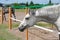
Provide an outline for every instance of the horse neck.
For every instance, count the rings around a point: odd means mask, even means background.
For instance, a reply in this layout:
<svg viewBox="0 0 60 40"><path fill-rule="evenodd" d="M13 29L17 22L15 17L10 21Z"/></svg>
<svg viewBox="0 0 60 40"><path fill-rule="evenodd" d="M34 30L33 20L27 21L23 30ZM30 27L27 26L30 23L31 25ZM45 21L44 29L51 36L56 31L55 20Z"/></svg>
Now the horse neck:
<svg viewBox="0 0 60 40"><path fill-rule="evenodd" d="M48 17L50 16L49 13L48 14L46 13L37 13L38 15L36 17L36 21L38 22L42 21L50 23L51 23L55 22Z"/></svg>
<svg viewBox="0 0 60 40"><path fill-rule="evenodd" d="M49 23L54 24L54 21L51 21L50 19L50 21L40 17L36 17L36 22L41 22L41 21Z"/></svg>

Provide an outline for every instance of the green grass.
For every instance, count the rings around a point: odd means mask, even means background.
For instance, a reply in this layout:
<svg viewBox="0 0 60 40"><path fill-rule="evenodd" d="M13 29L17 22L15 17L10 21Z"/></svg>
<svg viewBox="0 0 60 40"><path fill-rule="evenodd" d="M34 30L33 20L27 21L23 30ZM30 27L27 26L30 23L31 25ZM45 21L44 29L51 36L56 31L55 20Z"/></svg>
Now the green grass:
<svg viewBox="0 0 60 40"><path fill-rule="evenodd" d="M8 26L5 24L0 24L0 40L21 40L21 38L19 38L14 35L8 31ZM17 24L13 24L14 27L15 25L15 27L19 25Z"/></svg>
<svg viewBox="0 0 60 40"><path fill-rule="evenodd" d="M16 12L26 12L26 9L15 9ZM30 9L33 10L38 10L36 9Z"/></svg>
<svg viewBox="0 0 60 40"><path fill-rule="evenodd" d="M0 40L21 40L21 38L17 37L8 31L8 25L6 24L0 24ZM36 25L46 27L51 26L53 24L45 23L39 23L41 22L37 23ZM19 23L13 23L12 27L13 25L13 29L14 28L18 27Z"/></svg>
<svg viewBox="0 0 60 40"><path fill-rule="evenodd" d="M18 27L20 23L12 23L12 28L14 28Z"/></svg>
<svg viewBox="0 0 60 40"><path fill-rule="evenodd" d="M36 25L44 27L51 27L53 25L49 23L44 23L40 22L36 24Z"/></svg>
<svg viewBox="0 0 60 40"><path fill-rule="evenodd" d="M25 12L25 9L15 9L16 12Z"/></svg>

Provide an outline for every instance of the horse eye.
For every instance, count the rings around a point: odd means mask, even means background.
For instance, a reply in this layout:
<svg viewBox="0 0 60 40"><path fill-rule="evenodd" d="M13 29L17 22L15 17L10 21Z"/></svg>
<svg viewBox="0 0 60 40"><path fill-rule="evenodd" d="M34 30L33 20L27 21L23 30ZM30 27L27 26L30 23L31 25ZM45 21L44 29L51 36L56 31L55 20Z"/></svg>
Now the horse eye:
<svg viewBox="0 0 60 40"><path fill-rule="evenodd" d="M24 18L27 20L29 20L29 17L26 17L28 18Z"/></svg>

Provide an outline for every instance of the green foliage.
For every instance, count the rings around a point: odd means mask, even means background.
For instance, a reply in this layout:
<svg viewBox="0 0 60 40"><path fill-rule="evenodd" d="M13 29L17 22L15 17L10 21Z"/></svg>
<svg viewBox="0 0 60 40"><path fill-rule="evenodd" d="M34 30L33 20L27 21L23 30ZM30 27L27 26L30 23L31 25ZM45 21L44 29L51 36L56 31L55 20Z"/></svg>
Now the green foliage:
<svg viewBox="0 0 60 40"><path fill-rule="evenodd" d="M47 4L34 4L32 0L29 5L28 2L24 3L19 4L21 3L17 4L19 3L13 3L13 8L18 9L25 9L27 7L32 9L36 9L41 8L47 6L52 5L54 4L50 1L52 0L49 0L49 3Z"/></svg>
<svg viewBox="0 0 60 40"><path fill-rule="evenodd" d="M21 4L15 3L14 3L11 5L18 6Z"/></svg>
<svg viewBox="0 0 60 40"><path fill-rule="evenodd" d="M49 0L49 3L47 4L51 4L52 3L51 0Z"/></svg>
<svg viewBox="0 0 60 40"><path fill-rule="evenodd" d="M26 2L26 6L28 7L28 2Z"/></svg>
<svg viewBox="0 0 60 40"><path fill-rule="evenodd" d="M32 9L36 9L44 7L46 5L40 4L41 5L38 4L36 5L30 5L29 8Z"/></svg>
<svg viewBox="0 0 60 40"><path fill-rule="evenodd" d="M32 2L31 0L30 5L34 5L33 0Z"/></svg>
<svg viewBox="0 0 60 40"><path fill-rule="evenodd" d="M53 5L52 1L50 0L48 1L50 2L46 5Z"/></svg>
<svg viewBox="0 0 60 40"><path fill-rule="evenodd" d="M21 5L25 5L25 3L18 3Z"/></svg>

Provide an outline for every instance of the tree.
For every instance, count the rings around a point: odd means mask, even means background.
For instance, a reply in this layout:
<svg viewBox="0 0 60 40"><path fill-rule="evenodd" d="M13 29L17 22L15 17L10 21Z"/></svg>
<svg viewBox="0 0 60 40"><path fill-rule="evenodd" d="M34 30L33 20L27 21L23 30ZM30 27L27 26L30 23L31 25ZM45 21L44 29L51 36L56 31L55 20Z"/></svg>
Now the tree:
<svg viewBox="0 0 60 40"><path fill-rule="evenodd" d="M49 4L53 3L51 1L51 0L49 0Z"/></svg>
<svg viewBox="0 0 60 40"><path fill-rule="evenodd" d="M14 6L19 6L19 4L17 3L13 3Z"/></svg>
<svg viewBox="0 0 60 40"><path fill-rule="evenodd" d="M0 7L4 6L2 5L4 4L0 3Z"/></svg>
<svg viewBox="0 0 60 40"><path fill-rule="evenodd" d="M20 3L20 5L25 5L25 3Z"/></svg>
<svg viewBox="0 0 60 40"><path fill-rule="evenodd" d="M49 0L49 1L48 5L52 5L54 4L50 1L52 0Z"/></svg>
<svg viewBox="0 0 60 40"><path fill-rule="evenodd" d="M34 5L33 0L32 2L31 0L30 5Z"/></svg>
<svg viewBox="0 0 60 40"><path fill-rule="evenodd" d="M26 6L28 6L28 2L26 2Z"/></svg>

